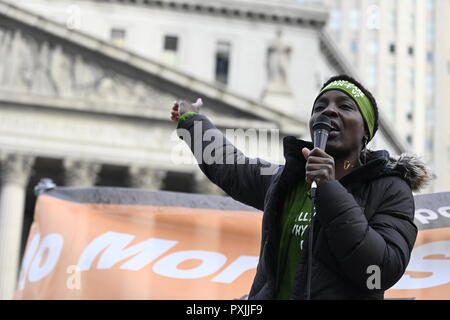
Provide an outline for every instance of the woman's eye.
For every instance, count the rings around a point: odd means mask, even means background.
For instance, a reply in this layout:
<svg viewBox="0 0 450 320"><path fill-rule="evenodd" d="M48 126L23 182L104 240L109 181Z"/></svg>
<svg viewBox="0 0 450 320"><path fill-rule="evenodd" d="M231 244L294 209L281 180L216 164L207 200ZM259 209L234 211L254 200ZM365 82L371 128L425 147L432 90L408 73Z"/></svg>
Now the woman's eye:
<svg viewBox="0 0 450 320"><path fill-rule="evenodd" d="M323 108L323 106L316 106L314 110L317 111Z"/></svg>
<svg viewBox="0 0 450 320"><path fill-rule="evenodd" d="M352 109L352 107L348 105L342 105L340 106L346 109Z"/></svg>

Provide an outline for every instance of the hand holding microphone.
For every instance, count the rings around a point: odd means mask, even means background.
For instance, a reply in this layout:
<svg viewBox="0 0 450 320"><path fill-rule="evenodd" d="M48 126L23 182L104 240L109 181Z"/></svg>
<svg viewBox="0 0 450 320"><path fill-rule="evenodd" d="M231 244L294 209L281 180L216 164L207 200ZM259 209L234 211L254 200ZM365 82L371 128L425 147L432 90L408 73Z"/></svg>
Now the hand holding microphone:
<svg viewBox="0 0 450 320"><path fill-rule="evenodd" d="M313 128L314 137L313 138L314 148L311 152L308 148L302 148L302 153L307 160L306 167L306 181L312 184L311 188L314 189L320 184L327 181L335 179L335 167L334 158L329 155L324 151L328 138L329 131L331 130L331 122L330 118L324 115L319 115L314 123Z"/></svg>

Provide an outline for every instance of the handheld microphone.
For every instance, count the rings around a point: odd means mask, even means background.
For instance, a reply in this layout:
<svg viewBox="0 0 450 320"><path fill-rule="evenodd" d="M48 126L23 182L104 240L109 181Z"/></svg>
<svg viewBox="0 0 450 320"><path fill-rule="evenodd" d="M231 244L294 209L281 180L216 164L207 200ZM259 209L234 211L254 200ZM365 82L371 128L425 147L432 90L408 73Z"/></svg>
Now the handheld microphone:
<svg viewBox="0 0 450 320"><path fill-rule="evenodd" d="M331 124L331 119L327 116L322 114L318 116L313 125L313 140L314 148L318 148L324 151L325 149L328 138L329 133L332 129ZM317 183L313 180L311 187L311 189L316 189L317 187Z"/></svg>
<svg viewBox="0 0 450 320"><path fill-rule="evenodd" d="M318 148L324 151L327 143L329 133L332 129L331 124L331 119L327 116L322 114L318 116L313 125L313 144L314 148ZM313 248L313 240L314 238L313 233L314 223L314 219L312 219L311 224L309 228L308 241L309 241L308 248L308 257L307 280L307 300L310 300L311 296L311 282L312 276L313 254L312 256ZM312 210L313 218L316 214L316 208L315 204L317 184L314 180L311 185L310 197L311 197L313 203Z"/></svg>

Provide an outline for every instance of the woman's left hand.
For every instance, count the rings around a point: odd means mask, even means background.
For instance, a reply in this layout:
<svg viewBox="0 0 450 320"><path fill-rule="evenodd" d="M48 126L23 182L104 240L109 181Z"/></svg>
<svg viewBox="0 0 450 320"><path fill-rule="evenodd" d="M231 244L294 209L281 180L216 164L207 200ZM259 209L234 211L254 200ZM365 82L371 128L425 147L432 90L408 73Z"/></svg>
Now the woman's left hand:
<svg viewBox="0 0 450 320"><path fill-rule="evenodd" d="M331 180L335 180L335 165L334 158L329 155L324 151L318 148L316 148L311 151L307 148L303 148L302 152L304 156L307 161L306 166L306 181L311 184L314 181L316 181L317 185Z"/></svg>

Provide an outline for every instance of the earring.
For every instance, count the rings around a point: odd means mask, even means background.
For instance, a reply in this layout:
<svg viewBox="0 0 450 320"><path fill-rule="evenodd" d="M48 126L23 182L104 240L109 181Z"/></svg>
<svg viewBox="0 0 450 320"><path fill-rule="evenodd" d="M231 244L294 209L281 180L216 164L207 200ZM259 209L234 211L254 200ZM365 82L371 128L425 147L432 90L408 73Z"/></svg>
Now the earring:
<svg viewBox="0 0 450 320"><path fill-rule="evenodd" d="M345 160L344 165L344 170L348 170L350 168L351 164L352 163L348 160Z"/></svg>

